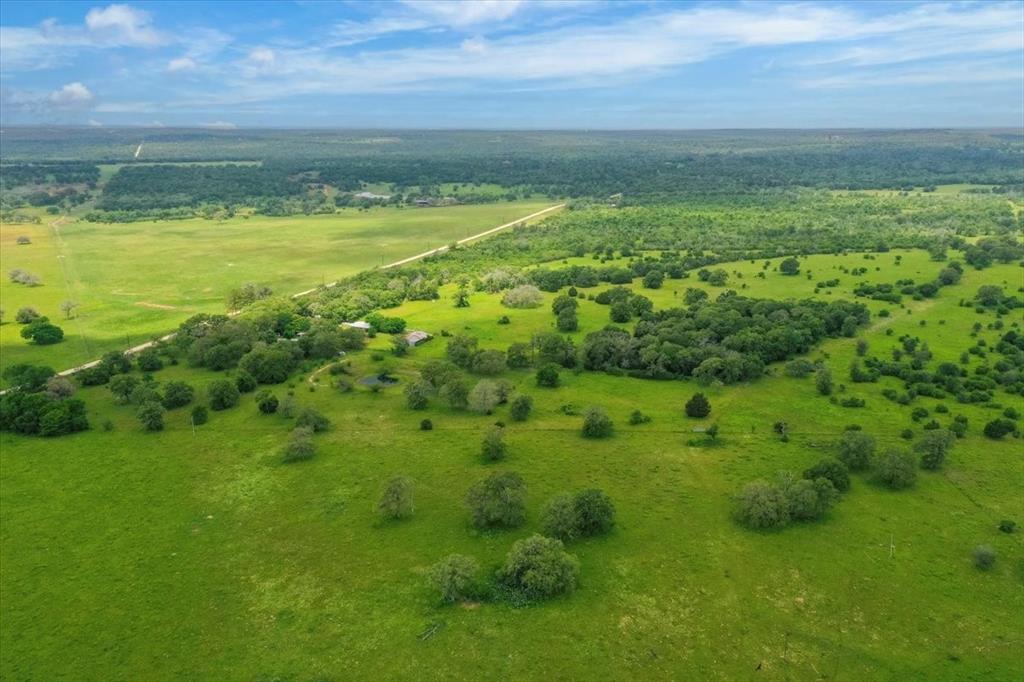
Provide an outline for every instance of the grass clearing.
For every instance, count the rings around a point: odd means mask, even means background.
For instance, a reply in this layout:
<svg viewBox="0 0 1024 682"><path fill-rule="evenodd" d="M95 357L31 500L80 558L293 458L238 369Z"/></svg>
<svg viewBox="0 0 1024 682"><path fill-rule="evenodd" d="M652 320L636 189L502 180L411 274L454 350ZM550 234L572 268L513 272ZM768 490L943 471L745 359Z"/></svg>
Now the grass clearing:
<svg viewBox="0 0 1024 682"><path fill-rule="evenodd" d="M533 417L512 424L503 406L490 417L452 411L435 397L426 411L408 411L401 390L426 359L443 356L445 340L439 336L404 357L373 361L372 352L390 347L384 335L353 357L355 378L390 368L403 383L376 393L361 387L345 395L328 387L325 374L312 393L303 375L292 378L297 401L328 414L334 427L318 437L316 459L287 467L278 461L290 427L284 416L259 416L251 395L192 434L185 409L169 412L164 433L143 434L131 407L116 406L105 387L82 390L95 429L49 442L1 434L0 613L3 618L0 677L15 679L139 679L327 680L535 678L574 679L701 679L1018 680L1024 673L1024 539L995 529L1001 518L1024 520L1024 465L1019 440L989 441L979 434L993 410L946 400L952 412L969 416L970 428L941 473L920 472L916 488L901 492L882 490L856 474L852 489L824 520L771 533L744 531L729 519L730 497L743 483L785 469L802 470L830 452L844 424L860 423L884 445L896 445L915 405L934 409L933 398L900 407L878 394L895 380L853 385L847 380L855 339L831 339L810 354L827 360L837 381L868 402L862 410L838 407L816 393L812 380L773 375L749 384L707 389L713 412L708 420L685 420L681 406L698 387L691 381L651 381L565 370L560 389L535 388L532 371L503 374L536 400ZM425 569L449 552L470 554L492 571L515 540L535 532L542 503L558 491L602 487L616 503L619 524L611 535L570 545L582 563L581 588L570 596L525 609L484 603L477 608L439 607L423 582ZM849 298L857 281L929 280L942 266L920 251L894 251L866 261L862 254L810 256L801 263L814 277L756 276L762 261L723 264L736 290L753 297L812 297L815 281L839 277L841 285L819 298ZM907 302L908 310L869 301L872 312L889 307L895 314L861 334L882 355L904 333L922 336L940 361L958 358L973 323L995 319L957 305L984 283L1020 283L1020 267L1001 265L966 274L932 301ZM468 309L453 308L449 285L438 302L411 301L385 314L404 316L411 328L477 335L483 348L502 348L554 327L550 293L536 310L507 310L496 295L474 293ZM528 485L528 521L516 531L481 533L471 528L461 499L470 484L494 470L517 471ZM373 509L384 482L398 472L416 483L416 515L406 522L382 524ZM604 405L615 422L617 434L606 441L583 441L578 434L582 418L562 414L562 405ZM482 434L498 419L507 422L510 456L497 466L478 462ZM687 286L706 287L693 278L642 291L660 308L677 304ZM608 323L608 307L581 301L578 339ZM155 374L159 381L183 378L200 388L221 375L178 365ZM1000 559L989 573L971 566L971 549L982 542L994 546ZM720 445L688 447L695 425L720 424ZM782 444L770 428L776 419L789 422L791 442ZM636 408L654 418L650 424L629 427L626 417ZM862 279L842 274L839 267L870 267ZM417 430L423 417L434 420L433 432ZM1003 405L1020 405L1020 398L998 394ZM997 332L982 331L991 346Z"/></svg>
<svg viewBox="0 0 1024 682"><path fill-rule="evenodd" d="M0 331L3 367L23 361L63 369L97 358L104 351L126 347L167 332L195 312L224 312L227 292L247 282L263 283L282 293L296 292L434 248L536 212L553 203L539 200L424 209L400 208L347 209L336 214L277 218L256 216L217 221L199 219L112 224L77 221L58 221L44 214L42 225L0 225L2 271L20 268L39 274L44 286L29 288L5 280L0 283L0 305L7 313ZM50 347L33 347L20 338L13 316L18 308L31 305L55 321L62 317L58 305L69 298L80 304L74 319L63 323L65 341ZM14 242L21 233L31 236L33 244L18 247Z"/></svg>

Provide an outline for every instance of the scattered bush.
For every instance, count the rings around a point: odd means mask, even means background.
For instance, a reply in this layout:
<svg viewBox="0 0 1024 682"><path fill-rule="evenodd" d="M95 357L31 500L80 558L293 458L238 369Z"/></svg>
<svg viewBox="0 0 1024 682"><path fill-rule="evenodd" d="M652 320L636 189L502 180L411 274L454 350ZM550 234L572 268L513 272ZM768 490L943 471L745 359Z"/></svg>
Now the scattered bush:
<svg viewBox="0 0 1024 682"><path fill-rule="evenodd" d="M190 414L191 423L195 426L201 425L207 423L208 419L208 412L206 407L202 405L194 406Z"/></svg>
<svg viewBox="0 0 1024 682"><path fill-rule="evenodd" d="M983 430L984 435L991 439L998 440L1015 431L1015 424L1011 420L999 418L991 421L986 424Z"/></svg>
<svg viewBox="0 0 1024 682"><path fill-rule="evenodd" d="M862 471L869 468L875 449L875 439L862 431L845 431L841 437L839 444L839 458L850 471Z"/></svg>
<svg viewBox="0 0 1024 682"><path fill-rule="evenodd" d="M560 383L559 371L559 367L553 363L548 363L537 370L536 377L536 382L538 386L552 388L558 387Z"/></svg>
<svg viewBox="0 0 1024 682"><path fill-rule="evenodd" d="M394 520L406 519L412 516L414 511L413 486L411 479L403 476L397 476L390 479L386 485L377 506L379 511L385 519Z"/></svg>
<svg viewBox="0 0 1024 682"><path fill-rule="evenodd" d="M921 437L914 445L914 449L920 456L921 467L928 470L936 470L942 467L947 455L955 440L955 436L948 430L939 428L924 431Z"/></svg>
<svg viewBox="0 0 1024 682"><path fill-rule="evenodd" d="M326 431L330 426L330 420L325 416L313 408L305 408L299 412L296 418L295 423L296 428L307 428L314 432L319 432Z"/></svg>
<svg viewBox="0 0 1024 682"><path fill-rule="evenodd" d="M161 431L164 427L163 415L165 411L163 406L159 402L153 401L146 401L141 404L137 412L137 416L144 427L146 431Z"/></svg>
<svg viewBox="0 0 1024 682"><path fill-rule="evenodd" d="M916 481L917 467L913 457L908 453L897 450L889 450L880 457L876 467L874 477L876 481L894 490L906 489L914 485Z"/></svg>
<svg viewBox="0 0 1024 682"><path fill-rule="evenodd" d="M515 594L526 600L537 600L549 598L572 591L576 587L579 573L579 562L574 556L567 553L562 542L557 539L534 535L514 543L497 575L499 582Z"/></svg>
<svg viewBox="0 0 1024 682"><path fill-rule="evenodd" d="M533 404L533 400L531 396L524 394L519 394L510 402L510 415L513 421L525 421L529 416L532 410Z"/></svg>
<svg viewBox="0 0 1024 682"><path fill-rule="evenodd" d="M978 569L987 571L995 564L996 558L996 552L991 546L985 545L978 545L973 552L973 558L974 564Z"/></svg>
<svg viewBox="0 0 1024 682"><path fill-rule="evenodd" d="M429 431L433 429L433 422L429 419L423 419L420 423L420 430L425 431Z"/></svg>
<svg viewBox="0 0 1024 682"><path fill-rule="evenodd" d="M279 401L277 397L269 391L264 390L257 394L255 398L259 411L263 414L272 414L277 412L279 405Z"/></svg>
<svg viewBox="0 0 1024 682"><path fill-rule="evenodd" d="M651 417L643 413L639 410L634 410L631 414L629 420L629 425L638 425L651 422Z"/></svg>
<svg viewBox="0 0 1024 682"><path fill-rule="evenodd" d="M239 391L235 383L227 379L219 379L210 383L207 390L207 394L211 409L218 411L227 409L237 405L240 397Z"/></svg>
<svg viewBox="0 0 1024 682"><path fill-rule="evenodd" d="M194 389L186 383L181 381L169 381L164 386L164 393L162 403L164 408L169 410L184 406L191 402L194 397Z"/></svg>
<svg viewBox="0 0 1024 682"><path fill-rule="evenodd" d="M481 455L485 462L492 462L501 460L505 458L507 454L507 445L504 440L504 428L497 426L493 426L486 434L482 442Z"/></svg>
<svg viewBox="0 0 1024 682"><path fill-rule="evenodd" d="M453 603L470 599L475 596L477 589L477 577L479 570L479 566L475 559L464 555L451 554L432 566L428 574L428 584L439 593L442 603Z"/></svg>
<svg viewBox="0 0 1024 682"><path fill-rule="evenodd" d="M535 286L527 284L523 284L507 291L503 296L501 300L501 304L511 308L535 308L541 306L543 299L543 293Z"/></svg>
<svg viewBox="0 0 1024 682"><path fill-rule="evenodd" d="M588 409L585 415L582 430L582 435L587 438L605 438L611 436L613 432L613 424L610 418L602 408L596 406Z"/></svg>
<svg viewBox="0 0 1024 682"><path fill-rule="evenodd" d="M824 478L830 481L838 492L847 492L850 487L850 480L848 472L848 468L842 461L832 458L824 458L814 466L804 471L803 476L805 479L812 480L819 478Z"/></svg>
<svg viewBox="0 0 1024 682"><path fill-rule="evenodd" d="M312 437L313 433L313 429L306 427L297 427L292 432L289 441L284 449L283 456L284 462L288 463L307 460L311 459L315 454L315 448Z"/></svg>
<svg viewBox="0 0 1024 682"><path fill-rule="evenodd" d="M494 473L471 487L466 496L466 502L471 512L474 524L480 528L514 528L520 526L525 520L525 501L526 487L522 479L517 473Z"/></svg>
<svg viewBox="0 0 1024 682"><path fill-rule="evenodd" d="M685 412L688 417L695 418L705 418L711 413L711 404L703 393L697 392L689 399L685 405Z"/></svg>

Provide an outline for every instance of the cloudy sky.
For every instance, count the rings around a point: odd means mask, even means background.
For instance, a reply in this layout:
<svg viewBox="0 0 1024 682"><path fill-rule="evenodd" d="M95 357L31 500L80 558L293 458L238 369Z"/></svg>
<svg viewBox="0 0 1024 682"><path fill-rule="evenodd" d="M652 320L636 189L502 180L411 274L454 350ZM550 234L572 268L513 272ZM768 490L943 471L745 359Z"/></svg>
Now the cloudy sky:
<svg viewBox="0 0 1024 682"><path fill-rule="evenodd" d="M1024 126L1024 2L627 2L588 0L417 0L385 2L135 2L128 4L5 0L0 17L0 116L4 124L49 123L108 125L549 128L895 127Z"/></svg>

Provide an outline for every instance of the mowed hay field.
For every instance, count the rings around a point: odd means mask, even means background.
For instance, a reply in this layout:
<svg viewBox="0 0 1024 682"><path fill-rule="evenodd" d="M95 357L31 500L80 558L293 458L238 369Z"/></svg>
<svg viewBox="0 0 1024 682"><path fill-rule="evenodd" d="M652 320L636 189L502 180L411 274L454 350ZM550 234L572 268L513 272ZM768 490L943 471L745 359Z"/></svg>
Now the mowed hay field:
<svg viewBox="0 0 1024 682"><path fill-rule="evenodd" d="M550 201L532 200L423 209L401 208L348 209L335 214L276 218L256 216L216 221L200 219L109 224L60 219L43 214L41 225L0 224L0 264L5 276L0 285L0 305L5 311L5 322L0 328L1 366L24 362L64 369L96 358L105 351L127 347L168 332L195 312L224 313L226 294L249 281L268 285L277 293L294 293L462 239L553 205ZM54 346L34 347L19 337L20 327L12 319L21 306L33 306L65 329L65 341ZM5 274L15 267L39 274L44 286L30 288L10 282ZM73 319L61 322L60 302L72 299L80 304ZM15 245L19 234L31 237L31 245Z"/></svg>
<svg viewBox="0 0 1024 682"><path fill-rule="evenodd" d="M744 530L730 519L731 497L745 482L786 469L799 472L832 453L844 424L858 423L884 447L906 445L898 436L918 405L934 413L934 398L901 407L879 395L896 380L854 385L847 380L856 340L832 339L814 351L867 407L846 409L817 394L812 380L773 375L749 384L705 389L713 405L710 419L686 420L681 406L698 387L690 381L651 381L565 370L559 389L537 389L531 370L503 374L536 401L529 421L512 423L504 405L490 417L454 411L436 397L425 411L408 411L401 391L424 361L445 354L441 330L478 335L482 348L502 348L553 327L549 293L542 308L510 311L496 295L472 294L469 308L455 309L447 287L440 302L411 302L388 312L438 336L403 358L372 355L391 347L385 335L352 356L352 379L390 369L402 383L375 393L359 385L349 394L297 375L291 385L300 406L314 406L332 419L332 429L315 437L319 454L309 462L285 465L279 459L291 425L282 415L260 416L251 394L192 433L185 408L167 413L167 431L144 434L132 407L116 405L106 387L83 389L94 430L50 441L2 434L0 612L3 619L0 677L13 680L347 680L418 679L1019 680L1024 674L1024 540L996 530L1000 519L1024 520L1024 459L1020 440L988 441L980 428L998 412L948 399L949 415L966 414L970 425L941 472L920 471L915 488L895 493L854 474L852 488L824 520L765 534ZM490 572L515 540L537 531L539 511L550 495L592 487L603 488L616 503L619 524L609 536L570 544L582 565L580 587L569 596L522 609L490 603L442 608L424 582L427 567L452 551L473 556ZM957 361L974 323L990 324L996 316L957 305L985 283L1020 283L1020 267L999 265L966 275L933 299L899 307L870 301L871 311L893 310L861 333L875 355L886 356L902 334L919 335L935 352L935 362ZM918 250L873 255L814 256L801 260L814 281L769 270L765 281L754 277L762 263L725 263L755 297L811 297L815 280L841 278L829 298L849 298L857 281L930 280L942 266ZM528 484L528 522L516 531L480 533L471 527L462 497L473 482L494 471L518 471ZM386 479L401 472L416 481L416 515L406 522L381 523L374 507ZM605 441L581 439L581 417L565 415L562 406L604 405L615 422L616 434ZM480 438L495 420L507 422L508 459L488 466L479 461ZM185 379L199 388L222 375L177 365L156 373L157 380ZM608 307L582 301L578 339L608 323ZM674 305L687 286L704 286L693 278L644 292L659 308ZM979 543L994 546L999 559L987 573L973 568L970 551ZM719 444L690 447L694 427L718 422ZM771 429L778 419L789 423L791 442L782 443ZM634 408L653 417L649 424L627 425ZM838 267L870 267L861 279L839 273ZM996 401L1021 408L1020 398L999 392ZM422 418L433 419L434 431L418 430ZM982 330L990 347L1001 332ZM283 399L288 386L271 387Z"/></svg>

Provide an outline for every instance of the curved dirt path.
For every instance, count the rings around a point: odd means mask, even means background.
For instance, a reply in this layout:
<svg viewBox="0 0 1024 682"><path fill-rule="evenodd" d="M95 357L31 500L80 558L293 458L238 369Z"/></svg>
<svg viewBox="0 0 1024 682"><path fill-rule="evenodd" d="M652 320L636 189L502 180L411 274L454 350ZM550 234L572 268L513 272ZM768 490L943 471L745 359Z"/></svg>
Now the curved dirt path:
<svg viewBox="0 0 1024 682"><path fill-rule="evenodd" d="M484 231L457 241L457 246L485 237L527 221L537 218L564 207L566 203L560 203L515 220ZM381 266L379 269L390 269L446 251L450 248L446 245ZM128 355L133 355L153 346L157 343L168 341L174 338L176 333L172 332L150 341L131 347L124 352ZM68 376L100 364L98 359L58 372L57 376ZM322 288L330 288L337 285L339 280L326 285L306 290L292 295L291 298L297 298L314 293ZM232 311L229 315L237 315L240 311ZM0 391L1 395L7 391ZM59 219L53 225L58 224Z"/></svg>

